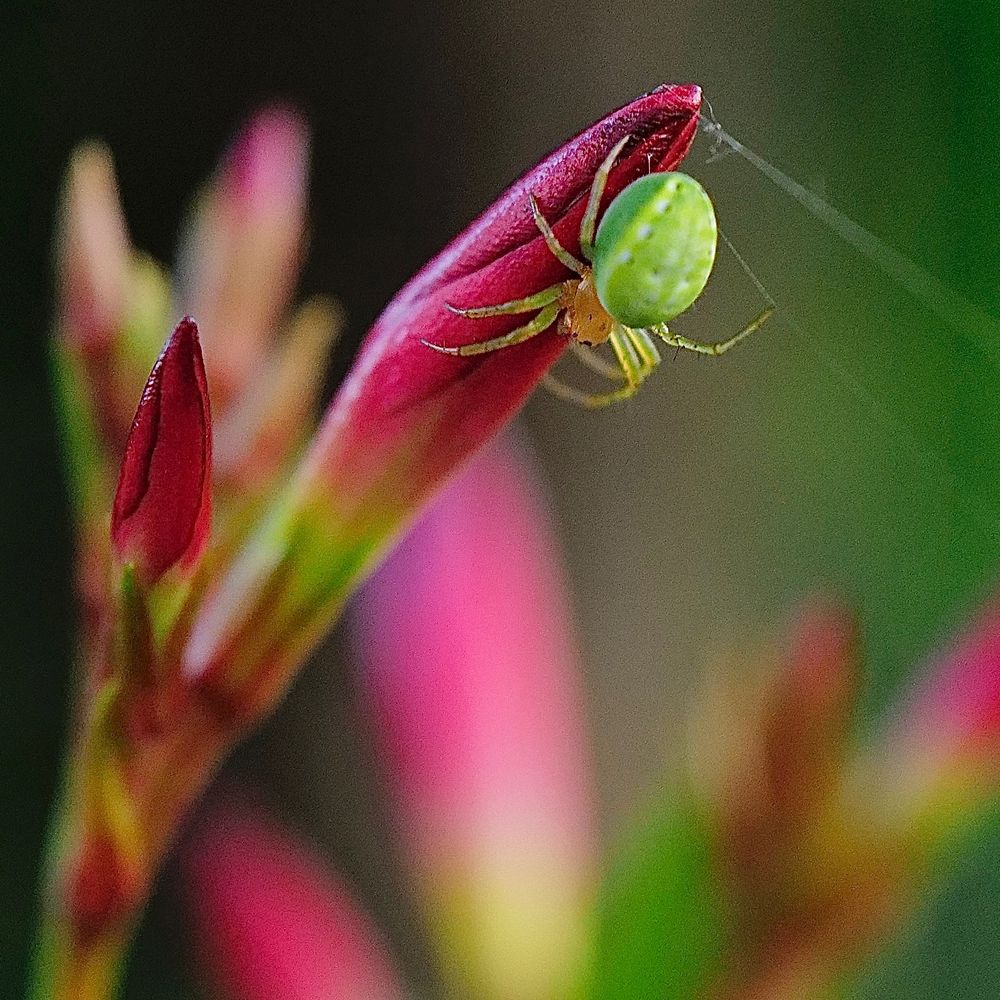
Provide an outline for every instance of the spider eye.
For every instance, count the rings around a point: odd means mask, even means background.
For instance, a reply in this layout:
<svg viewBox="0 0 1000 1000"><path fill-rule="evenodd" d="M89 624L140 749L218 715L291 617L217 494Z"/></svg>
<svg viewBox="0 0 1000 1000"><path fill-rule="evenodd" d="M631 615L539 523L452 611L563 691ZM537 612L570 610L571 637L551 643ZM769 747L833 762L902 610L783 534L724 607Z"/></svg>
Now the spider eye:
<svg viewBox="0 0 1000 1000"><path fill-rule="evenodd" d="M629 327L642 328L664 323L686 310L702 293L714 264L718 238L716 218L711 200L700 184L688 175L672 172L647 175L628 185L606 210L596 235L593 265L594 285L600 302L615 319Z"/></svg>

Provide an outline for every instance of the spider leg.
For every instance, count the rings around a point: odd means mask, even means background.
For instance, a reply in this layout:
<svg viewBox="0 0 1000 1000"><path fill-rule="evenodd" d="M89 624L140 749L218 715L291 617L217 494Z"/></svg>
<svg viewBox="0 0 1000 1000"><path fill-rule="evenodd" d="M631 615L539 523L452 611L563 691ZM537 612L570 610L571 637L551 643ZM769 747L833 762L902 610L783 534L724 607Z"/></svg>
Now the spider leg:
<svg viewBox="0 0 1000 1000"><path fill-rule="evenodd" d="M614 352L626 381L629 387L636 391L648 373L649 368L640 356L631 340L628 336L625 327L615 324L608 341Z"/></svg>
<svg viewBox="0 0 1000 1000"><path fill-rule="evenodd" d="M476 319L500 315L524 313L542 308L556 301L563 293L563 283L559 283L527 297L489 306L462 308L446 303L446 308L450 311L465 318Z"/></svg>
<svg viewBox="0 0 1000 1000"><path fill-rule="evenodd" d="M586 265L565 249L559 242L548 222L542 214L533 194L530 198L531 211L537 227L540 231L550 251L564 266L582 276L587 269Z"/></svg>
<svg viewBox="0 0 1000 1000"><path fill-rule="evenodd" d="M701 354L716 357L725 353L760 328L775 313L775 307L769 305L752 321L734 336L725 341L714 343L705 343L694 341L682 336L671 333L665 323L660 325L650 328L653 333L666 343L671 346Z"/></svg>
<svg viewBox="0 0 1000 1000"><path fill-rule="evenodd" d="M595 353L593 348L572 340L570 347L574 354L581 363L596 373L612 381L621 381L623 377L620 366L608 363Z"/></svg>
<svg viewBox="0 0 1000 1000"><path fill-rule="evenodd" d="M661 363L661 356L651 336L644 328L629 328L625 327L625 332L631 341L636 351L650 372Z"/></svg>
<svg viewBox="0 0 1000 1000"><path fill-rule="evenodd" d="M588 393L564 383L551 374L547 374L543 379L542 383L547 390L557 397L584 407L588 409L600 409L629 398L636 393L638 386L626 385L609 393L597 394Z"/></svg>
<svg viewBox="0 0 1000 1000"><path fill-rule="evenodd" d="M544 308L529 322L504 335L487 340L454 347L448 347L421 340L423 344L438 352L454 356L470 356L484 354L521 343L539 334L549 328L558 318L560 308L557 303L552 303Z"/></svg>
<svg viewBox="0 0 1000 1000"><path fill-rule="evenodd" d="M547 375L543 381L546 388L558 397L590 409L598 409L628 398L635 394L654 366L649 359L642 356L623 327L615 327L609 339L618 361L625 384L611 392L599 394L588 393L566 384L551 375Z"/></svg>
<svg viewBox="0 0 1000 1000"><path fill-rule="evenodd" d="M627 135L618 142L609 153L595 175L586 207L581 223L580 232L580 244L581 252L587 260L592 260L594 251L594 240L597 214L609 174L620 153L631 137Z"/></svg>
<svg viewBox="0 0 1000 1000"><path fill-rule="evenodd" d="M591 394L563 382L552 374L546 374L542 381L543 386L556 397L589 409L598 409L613 403L619 398L628 398L619 394L626 391L625 387L612 393L604 394ZM627 390L629 396L632 390Z"/></svg>

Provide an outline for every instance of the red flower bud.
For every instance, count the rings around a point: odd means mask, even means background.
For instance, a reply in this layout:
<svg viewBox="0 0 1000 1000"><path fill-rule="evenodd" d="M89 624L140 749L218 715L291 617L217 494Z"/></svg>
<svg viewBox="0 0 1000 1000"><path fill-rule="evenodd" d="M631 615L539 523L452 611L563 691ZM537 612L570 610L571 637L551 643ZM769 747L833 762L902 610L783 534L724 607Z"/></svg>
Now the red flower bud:
<svg viewBox="0 0 1000 1000"><path fill-rule="evenodd" d="M204 366L196 323L188 316L178 324L152 370L139 403L126 446L113 506L111 532L115 551L121 561L134 561L141 575L151 583L176 564L191 566L202 552L207 537L211 515L211 415Z"/></svg>
<svg viewBox="0 0 1000 1000"><path fill-rule="evenodd" d="M995 599L986 607L972 627L925 674L912 701L908 714L904 713L904 732L910 740L934 749L940 757L965 753L988 755L1000 749L1000 602Z"/></svg>
<svg viewBox="0 0 1000 1000"><path fill-rule="evenodd" d="M356 621L365 694L396 810L403 858L410 864L451 994L484 999L561 996L578 970L589 928L587 904L593 884L596 833L576 657L561 573L544 506L526 469L515 452L491 447L444 492L362 593Z"/></svg>
<svg viewBox="0 0 1000 1000"><path fill-rule="evenodd" d="M354 497L410 508L492 436L515 413L568 343L553 331L513 348L482 355L459 358L432 351L424 343L457 344L502 334L525 322L522 316L495 317L488 322L458 316L446 307L488 305L529 295L572 275L547 247L533 219L529 199L534 196L562 245L573 254L579 254L579 231L594 173L617 142L628 136L631 140L611 172L603 200L605 205L628 184L646 173L675 169L687 153L697 131L702 91L695 85L664 85L595 123L529 171L422 270L395 297L371 330L351 371L332 404L306 465L342 501Z"/></svg>
<svg viewBox="0 0 1000 1000"><path fill-rule="evenodd" d="M630 139L607 179L605 203L644 173L675 169L687 153L697 132L702 91L695 85L662 86L598 121L532 168L421 271L394 298L372 328L278 507L242 550L201 608L184 655L184 673L230 713L251 717L271 704L303 655L368 568L422 503L511 419L565 347L568 339L550 331L515 347L474 357L444 356L426 344L453 344L499 334L521 322L517 317L495 317L483 323L456 315L447 307L491 304L531 294L569 276L569 271L551 254L533 218L530 199L533 194L564 248L578 253L580 225L595 173L618 142ZM230 660L239 657L239 669L230 675Z"/></svg>
<svg viewBox="0 0 1000 1000"><path fill-rule="evenodd" d="M974 816L983 803L994 799L1000 780L1000 602L994 597L981 611L971 625L920 671L908 697L886 726L881 739L881 760L889 773L882 781L890 781L898 791L897 809L913 823L916 816L935 837L958 818Z"/></svg>

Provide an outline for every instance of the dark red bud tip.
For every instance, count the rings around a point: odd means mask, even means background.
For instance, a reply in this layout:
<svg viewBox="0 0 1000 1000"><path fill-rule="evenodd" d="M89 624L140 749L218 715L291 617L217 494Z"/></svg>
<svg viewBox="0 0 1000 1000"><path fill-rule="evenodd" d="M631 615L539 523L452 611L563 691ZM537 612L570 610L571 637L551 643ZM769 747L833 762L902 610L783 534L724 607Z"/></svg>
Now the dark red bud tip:
<svg viewBox="0 0 1000 1000"><path fill-rule="evenodd" d="M207 538L211 515L211 414L204 366L196 322L185 316L170 336L147 381L128 437L112 511L111 536L116 553L121 561L134 561L142 577L151 583L174 565L189 566L199 558Z"/></svg>

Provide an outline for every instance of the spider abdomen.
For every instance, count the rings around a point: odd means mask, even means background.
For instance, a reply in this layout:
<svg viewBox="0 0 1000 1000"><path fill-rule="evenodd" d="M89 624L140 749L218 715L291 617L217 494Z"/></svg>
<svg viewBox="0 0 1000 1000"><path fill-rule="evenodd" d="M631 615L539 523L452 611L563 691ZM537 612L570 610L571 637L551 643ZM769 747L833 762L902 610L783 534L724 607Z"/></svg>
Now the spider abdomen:
<svg viewBox="0 0 1000 1000"><path fill-rule="evenodd" d="M593 278L597 296L610 315L627 327L644 328L667 322L688 309L704 289L714 264L718 235L715 211L708 195L696 180L680 172L649 174L626 187L608 207L598 229L594 246Z"/></svg>

